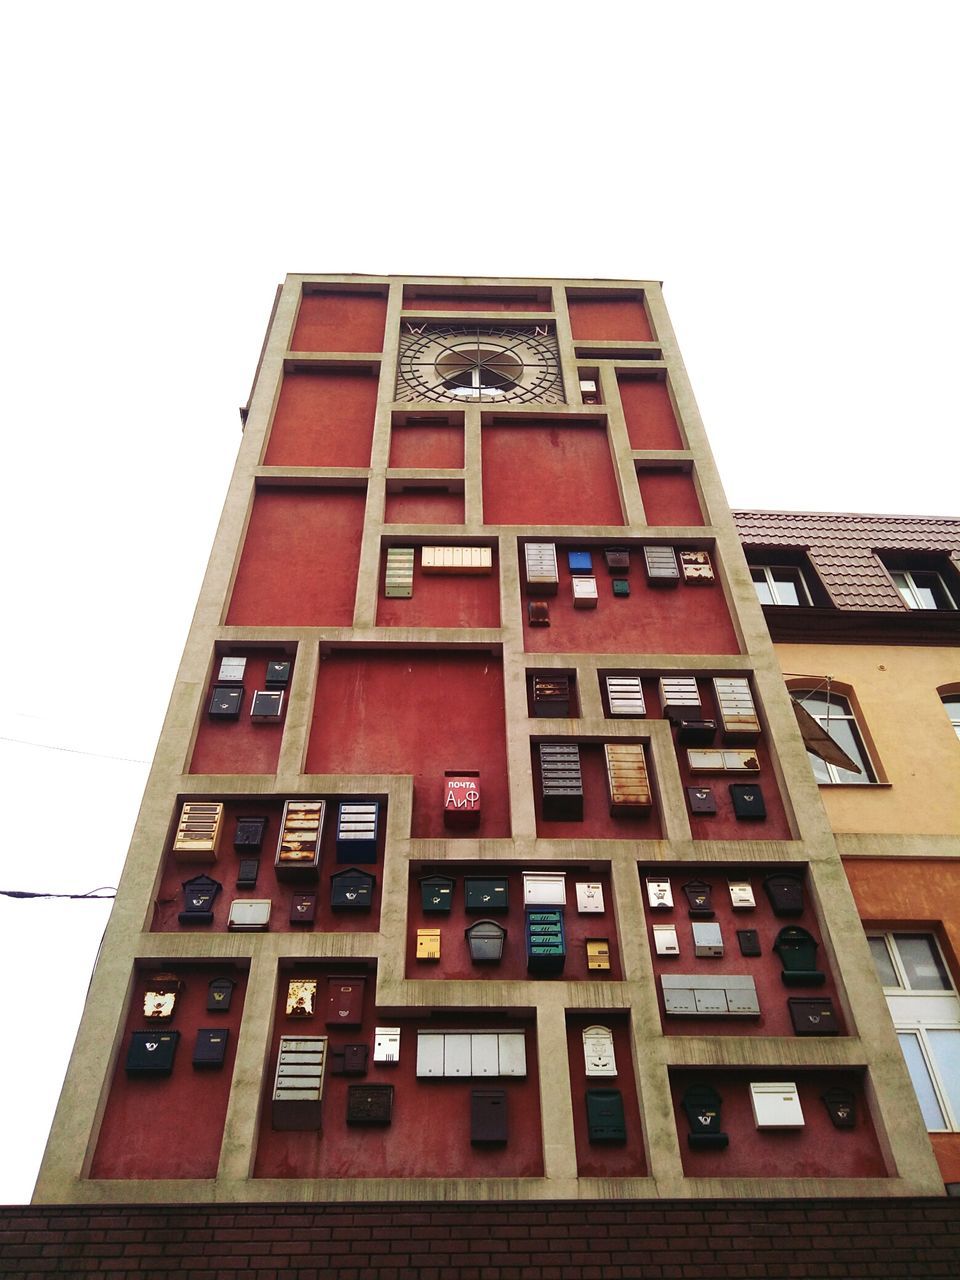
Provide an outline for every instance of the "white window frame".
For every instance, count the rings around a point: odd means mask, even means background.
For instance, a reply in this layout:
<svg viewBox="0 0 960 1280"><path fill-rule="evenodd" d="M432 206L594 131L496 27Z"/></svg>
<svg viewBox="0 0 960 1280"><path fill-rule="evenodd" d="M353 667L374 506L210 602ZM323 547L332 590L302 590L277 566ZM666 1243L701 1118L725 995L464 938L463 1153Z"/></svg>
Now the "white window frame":
<svg viewBox="0 0 960 1280"><path fill-rule="evenodd" d="M897 1037L912 1035L916 1040L935 1100L945 1121L945 1127L929 1129L928 1132L960 1132L960 1116L951 1105L949 1095L942 1082L928 1036L928 1032L951 1031L960 1036L960 1001L950 972L935 934L921 929L885 932L868 931L868 940L878 939L883 942L898 982L897 986L883 986ZM906 971L900 957L896 942L897 936L918 936L927 938L935 952L950 985L946 988L914 990L910 987ZM952 997L956 1005L956 1016L952 1019L943 1014L943 997ZM904 1004L907 1000L911 1007L911 1017L903 1017ZM924 1013L924 1003L936 1011L933 1016Z"/></svg>
<svg viewBox="0 0 960 1280"><path fill-rule="evenodd" d="M797 575L799 583L799 593L802 598L797 602L801 606L812 606L812 599L802 569L795 565L770 565L748 564L752 576L758 572L762 574L768 590L772 598L773 604L787 606L793 605L792 601L781 600L778 595L777 584L773 574L779 570L786 570ZM754 580L754 587L760 585Z"/></svg>
<svg viewBox="0 0 960 1280"><path fill-rule="evenodd" d="M918 567L914 569L889 568L888 571L901 597L910 609L926 612L956 610L957 605L942 576L937 570L929 570ZM935 605L932 610L922 602L920 595L921 586L917 584L914 578L914 573L928 575L936 579L947 602L945 606ZM903 578L903 585L898 579Z"/></svg>

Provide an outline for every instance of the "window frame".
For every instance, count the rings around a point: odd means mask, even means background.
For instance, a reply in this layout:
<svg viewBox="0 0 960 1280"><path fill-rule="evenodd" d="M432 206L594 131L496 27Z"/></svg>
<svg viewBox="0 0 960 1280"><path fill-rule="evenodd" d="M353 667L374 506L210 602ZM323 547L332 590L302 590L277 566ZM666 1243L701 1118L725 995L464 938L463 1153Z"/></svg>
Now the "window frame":
<svg viewBox="0 0 960 1280"><path fill-rule="evenodd" d="M943 575L938 570L917 565L910 567L888 566L887 570L900 597L909 610L930 613L957 611L957 604L947 585ZM932 608L922 602L920 592L923 586L916 581L915 575L920 575L935 579L940 592L946 603L935 603ZM898 578L905 579L902 587Z"/></svg>
<svg viewBox="0 0 960 1280"><path fill-rule="evenodd" d="M772 598L770 602L760 601L761 605L768 604L783 607L812 607L813 603L810 591L801 567L797 565L783 564L758 564L747 561L755 589L760 585L753 576L758 573L762 574L767 588ZM795 602L778 599L777 583L773 575L778 571L796 576L799 599Z"/></svg>
<svg viewBox="0 0 960 1280"><path fill-rule="evenodd" d="M811 687L791 683L788 687L789 696L801 705L832 739L828 724L842 720L850 725L852 737L860 756L854 761L860 765L864 775L861 781L838 776L843 770L807 750L816 783L821 786L851 786L878 785L880 775L867 747L866 736L860 724L860 718L851 696L840 691L835 687L828 689L825 681L822 687ZM825 717L815 714L804 699L812 696L825 698L831 706L831 714ZM816 767L821 765L827 772L827 779L817 778ZM842 703L846 710L832 714L836 700ZM834 739L838 746L846 752L846 744Z"/></svg>
<svg viewBox="0 0 960 1280"><path fill-rule="evenodd" d="M947 715L948 719L958 738L960 738L960 693L956 692L948 692L940 694L941 703Z"/></svg>

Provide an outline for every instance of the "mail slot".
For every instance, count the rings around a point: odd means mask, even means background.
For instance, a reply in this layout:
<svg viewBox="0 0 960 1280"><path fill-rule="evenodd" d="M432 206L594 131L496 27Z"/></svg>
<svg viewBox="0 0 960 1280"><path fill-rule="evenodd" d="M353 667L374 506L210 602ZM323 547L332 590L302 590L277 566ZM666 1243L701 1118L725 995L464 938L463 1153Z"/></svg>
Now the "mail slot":
<svg viewBox="0 0 960 1280"><path fill-rule="evenodd" d="M352 977L328 977L325 1021L327 1026L358 1026L362 1024L365 978L361 976Z"/></svg>
<svg viewBox="0 0 960 1280"><path fill-rule="evenodd" d="M687 794L690 812L697 815L715 815L717 811L716 801L712 787L687 787Z"/></svg>
<svg viewBox="0 0 960 1280"><path fill-rule="evenodd" d="M317 901L317 896L313 894L301 894L293 894L291 899L290 918L291 925L300 926L311 926L315 922Z"/></svg>
<svg viewBox="0 0 960 1280"><path fill-rule="evenodd" d="M260 853L268 819L260 816L237 817L234 838L234 850L239 853L250 854L256 854Z"/></svg>
<svg viewBox="0 0 960 1280"><path fill-rule="evenodd" d="M375 883L375 877L356 868L351 868L331 876L331 905L334 909L351 910L369 910L372 906Z"/></svg>
<svg viewBox="0 0 960 1280"><path fill-rule="evenodd" d="M804 1127L804 1121L797 1085L792 1082L751 1082L750 1087L750 1097L755 1124L758 1129L794 1129Z"/></svg>
<svg viewBox="0 0 960 1280"><path fill-rule="evenodd" d="M610 1029L601 1025L593 1025L584 1028L582 1034L585 1074L589 1077L617 1077L617 1072L613 1034Z"/></svg>
<svg viewBox="0 0 960 1280"><path fill-rule="evenodd" d="M221 1069L225 1062L229 1033L228 1028L202 1028L197 1030L192 1061L193 1068L202 1069Z"/></svg>
<svg viewBox="0 0 960 1280"><path fill-rule="evenodd" d="M626 1131L625 1116L622 1096L619 1090L607 1089L592 1089L586 1091L586 1099L589 1141L595 1143L620 1143L626 1141Z"/></svg>
<svg viewBox="0 0 960 1280"><path fill-rule="evenodd" d="M451 910L455 883L453 878L438 875L420 878L421 908L424 913L447 913Z"/></svg>
<svg viewBox="0 0 960 1280"><path fill-rule="evenodd" d="M559 743L539 743L539 752L542 789L542 816L545 821L583 821L583 787L578 743L572 742Z"/></svg>
<svg viewBox="0 0 960 1280"><path fill-rule="evenodd" d="M126 1060L125 1069L128 1074L143 1074L170 1075L173 1069L175 1056L180 1033L172 1030L132 1032Z"/></svg>
<svg viewBox="0 0 960 1280"><path fill-rule="evenodd" d="M604 748L609 799L609 809L611 816L630 815L648 813L652 805L652 797L643 744L605 743Z"/></svg>
<svg viewBox="0 0 960 1280"><path fill-rule="evenodd" d="M465 878L464 886L465 896L465 907L468 912L482 911L487 912L499 912L508 910L508 881L506 877L472 878Z"/></svg>
<svg viewBox="0 0 960 1280"><path fill-rule="evenodd" d="M673 547L665 546L645 546L644 551L645 571L648 584L652 587L675 587L679 582L679 571L676 555Z"/></svg>
<svg viewBox="0 0 960 1280"><path fill-rule="evenodd" d="M603 886L598 882L577 882L576 887L577 909L579 913L604 913Z"/></svg>
<svg viewBox="0 0 960 1280"><path fill-rule="evenodd" d="M473 828L479 826L481 819L481 792L478 771L447 771L444 775L444 825L451 828Z"/></svg>
<svg viewBox="0 0 960 1280"><path fill-rule="evenodd" d="M173 851L176 861L211 862L216 860L222 838L224 823L224 804L220 802L191 801L183 804L173 843Z"/></svg>
<svg viewBox="0 0 960 1280"><path fill-rule="evenodd" d="M781 980L786 987L824 985L827 976L816 968L816 956L818 945L812 935L800 926L787 926L780 930L775 941L773 949L778 955L782 966Z"/></svg>
<svg viewBox="0 0 960 1280"><path fill-rule="evenodd" d="M605 938L585 939L585 945L588 971L611 971L610 947L609 940Z"/></svg>
<svg viewBox="0 0 960 1280"><path fill-rule="evenodd" d="M348 1085L346 1121L347 1125L353 1127L385 1127L391 1125L394 1094L394 1086L378 1084Z"/></svg>
<svg viewBox="0 0 960 1280"><path fill-rule="evenodd" d="M712 918L715 914L712 905L712 896L713 886L701 880L694 880L684 884L683 888L688 904L688 915L692 918L699 918L703 919Z"/></svg>
<svg viewBox="0 0 960 1280"><path fill-rule="evenodd" d="M470 1114L471 1118L471 1145L504 1145L508 1139L508 1108L506 1091L502 1089L472 1089L471 1094Z"/></svg>
<svg viewBox="0 0 960 1280"><path fill-rule="evenodd" d="M803 882L798 876L785 874L776 874L767 877L764 882L764 888L775 915L782 917L792 917L801 915L804 909Z"/></svg>
<svg viewBox="0 0 960 1280"><path fill-rule="evenodd" d="M184 897L184 910L178 914L178 922L182 925L203 925L212 923L214 903L222 887L220 883L205 875L199 875L181 884Z"/></svg>
<svg viewBox="0 0 960 1280"><path fill-rule="evenodd" d="M855 1097L852 1090L838 1086L829 1089L822 1094L821 1098L827 1110L833 1126L839 1129L851 1129L856 1127Z"/></svg>
<svg viewBox="0 0 960 1280"><path fill-rule="evenodd" d="M336 840L336 857L338 863L355 863L368 864L377 862L377 852L379 816L379 805L375 802L341 802L338 809Z"/></svg>
<svg viewBox="0 0 960 1280"><path fill-rule="evenodd" d="M532 709L534 717L554 717L567 718L571 713L571 678L565 675L551 676L533 675L532 680Z"/></svg>
<svg viewBox="0 0 960 1280"><path fill-rule="evenodd" d="M706 1085L693 1085L685 1091L681 1103L687 1118L689 1129L687 1140L691 1149L709 1149L720 1150L728 1147L729 1139L727 1134L721 1131L721 1120L720 1115L722 1100L716 1090Z"/></svg>
<svg viewBox="0 0 960 1280"><path fill-rule="evenodd" d="M798 1035L838 1035L839 1029L832 998L828 997L815 998L791 997L787 1002L794 1031Z"/></svg>
<svg viewBox="0 0 960 1280"><path fill-rule="evenodd" d="M441 929L418 928L416 936L416 961L438 961L441 957Z"/></svg>
<svg viewBox="0 0 960 1280"><path fill-rule="evenodd" d="M242 687L221 685L217 684L212 690L208 711L209 718L224 720L235 720L239 718L244 696L244 691Z"/></svg>
<svg viewBox="0 0 960 1280"><path fill-rule="evenodd" d="M767 817L763 794L758 784L730 784L729 788L734 814L738 820L763 820Z"/></svg>
<svg viewBox="0 0 960 1280"><path fill-rule="evenodd" d="M481 920L464 930L471 959L475 962L496 962L501 959L507 931L494 920Z"/></svg>
<svg viewBox="0 0 960 1280"><path fill-rule="evenodd" d="M330 1047L330 1068L331 1074L349 1076L362 1076L366 1074L369 1049L366 1044L349 1044Z"/></svg>
<svg viewBox="0 0 960 1280"><path fill-rule="evenodd" d="M233 979L224 977L212 980L208 985L206 1012L227 1012L230 1008L234 988L236 984Z"/></svg>
<svg viewBox="0 0 960 1280"><path fill-rule="evenodd" d="M709 552L701 550L680 550L679 555L680 566L684 583L694 585L711 584L716 580Z"/></svg>

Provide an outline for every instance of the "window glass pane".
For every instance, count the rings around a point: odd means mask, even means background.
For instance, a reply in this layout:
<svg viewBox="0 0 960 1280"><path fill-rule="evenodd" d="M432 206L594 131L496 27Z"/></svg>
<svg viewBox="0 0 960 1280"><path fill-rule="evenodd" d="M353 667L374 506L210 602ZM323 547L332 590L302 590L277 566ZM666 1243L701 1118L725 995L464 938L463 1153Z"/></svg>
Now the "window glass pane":
<svg viewBox="0 0 960 1280"><path fill-rule="evenodd" d="M899 987L900 985L884 939L880 937L872 937L868 940L879 980L883 987Z"/></svg>
<svg viewBox="0 0 960 1280"><path fill-rule="evenodd" d="M920 1047L917 1036L912 1033L898 1033L898 1037L915 1091L917 1095L924 1121L928 1130L944 1130L946 1126Z"/></svg>
<svg viewBox="0 0 960 1280"><path fill-rule="evenodd" d="M898 589L906 604L911 608L917 608L918 606L915 596L909 584L906 574L899 572L892 572L891 576L894 583Z"/></svg>
<svg viewBox="0 0 960 1280"><path fill-rule="evenodd" d="M835 701L832 705L823 692L810 693L804 690L794 690L791 696L803 705L810 715L818 719L830 710L832 715L837 714L837 707Z"/></svg>
<svg viewBox="0 0 960 1280"><path fill-rule="evenodd" d="M818 783L828 783L832 782L832 778L826 763L817 756L811 752L807 752L815 778Z"/></svg>
<svg viewBox="0 0 960 1280"><path fill-rule="evenodd" d="M778 569L771 570L774 581L778 603L782 605L799 605L802 601L797 582L799 575L796 570Z"/></svg>
<svg viewBox="0 0 960 1280"><path fill-rule="evenodd" d="M906 974L908 987L913 990L953 990L933 939L928 935L921 934L915 935L895 934L895 943Z"/></svg>
<svg viewBox="0 0 960 1280"><path fill-rule="evenodd" d="M931 1029L926 1032L935 1070L939 1078L939 1083L953 1113L955 1125L960 1125L960 1030Z"/></svg>
<svg viewBox="0 0 960 1280"><path fill-rule="evenodd" d="M758 568L754 567L751 571L752 578L754 583L758 599L761 604L773 604L774 600L773 595L767 581L763 568Z"/></svg>
<svg viewBox="0 0 960 1280"><path fill-rule="evenodd" d="M938 606L936 597L932 586L922 585L915 580L915 590L919 603L919 607L923 609L936 609Z"/></svg>
<svg viewBox="0 0 960 1280"><path fill-rule="evenodd" d="M960 697L953 696L942 698L945 709L950 720L954 727L959 738L960 736Z"/></svg>
<svg viewBox="0 0 960 1280"><path fill-rule="evenodd" d="M861 766L862 772L857 774L850 771L835 767L837 780L846 783L865 784L872 780L855 730L851 720L830 718L829 723L825 717L817 717L829 735L853 761Z"/></svg>

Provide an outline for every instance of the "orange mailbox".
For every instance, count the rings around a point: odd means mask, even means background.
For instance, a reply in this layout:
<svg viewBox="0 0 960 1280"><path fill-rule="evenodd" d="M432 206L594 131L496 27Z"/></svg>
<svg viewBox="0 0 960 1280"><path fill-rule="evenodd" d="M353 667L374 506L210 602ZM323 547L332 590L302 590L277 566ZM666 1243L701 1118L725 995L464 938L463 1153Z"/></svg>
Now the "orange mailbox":
<svg viewBox="0 0 960 1280"><path fill-rule="evenodd" d="M444 824L450 827L471 828L479 825L481 817L481 799L479 777L479 772L447 771L444 775Z"/></svg>

